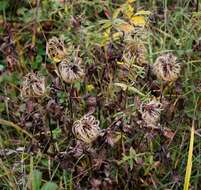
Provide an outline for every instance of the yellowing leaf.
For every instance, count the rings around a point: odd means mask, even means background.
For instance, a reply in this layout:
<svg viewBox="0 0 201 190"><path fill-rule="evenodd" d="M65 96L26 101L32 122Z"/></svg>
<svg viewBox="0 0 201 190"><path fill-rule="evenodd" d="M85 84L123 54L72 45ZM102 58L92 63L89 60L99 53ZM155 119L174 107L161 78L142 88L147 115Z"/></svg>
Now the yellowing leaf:
<svg viewBox="0 0 201 190"><path fill-rule="evenodd" d="M110 28L106 30L102 35L102 39L100 45L103 46L109 42L110 34L109 36L110 32Z"/></svg>
<svg viewBox="0 0 201 190"><path fill-rule="evenodd" d="M193 122L191 130L190 144L189 147L188 158L187 162L186 171L185 177L184 186L183 190L189 190L190 183L190 179L192 170L192 160L193 154L194 138L195 130L194 126L194 122Z"/></svg>
<svg viewBox="0 0 201 190"><path fill-rule="evenodd" d="M137 0L127 0L128 3L132 3L136 1Z"/></svg>
<svg viewBox="0 0 201 190"><path fill-rule="evenodd" d="M118 61L117 61L117 64L120 65L124 65L126 63L121 61L122 62Z"/></svg>
<svg viewBox="0 0 201 190"><path fill-rule="evenodd" d="M117 32L112 35L113 40L117 40L123 35L122 32Z"/></svg>
<svg viewBox="0 0 201 190"><path fill-rule="evenodd" d="M130 22L136 26L145 26L146 25L146 21L144 17L145 16L133 16L130 21L132 21Z"/></svg>
<svg viewBox="0 0 201 190"><path fill-rule="evenodd" d="M128 4L124 4L122 9L124 9L122 11L125 16L129 18L131 18L133 16L134 10L132 6Z"/></svg>
<svg viewBox="0 0 201 190"><path fill-rule="evenodd" d="M127 23L120 23L116 25L116 29L120 30L127 33L132 32L134 29L135 28L131 25Z"/></svg>
<svg viewBox="0 0 201 190"><path fill-rule="evenodd" d="M149 11L140 10L140 12L139 10L136 14L135 12L135 16L142 15L150 15L152 13Z"/></svg>
<svg viewBox="0 0 201 190"><path fill-rule="evenodd" d="M57 63L63 60L63 58L58 57L54 57L52 58L53 62Z"/></svg>
<svg viewBox="0 0 201 190"><path fill-rule="evenodd" d="M118 16L121 10L121 8L119 8L115 10L112 16L113 19L116 19Z"/></svg>

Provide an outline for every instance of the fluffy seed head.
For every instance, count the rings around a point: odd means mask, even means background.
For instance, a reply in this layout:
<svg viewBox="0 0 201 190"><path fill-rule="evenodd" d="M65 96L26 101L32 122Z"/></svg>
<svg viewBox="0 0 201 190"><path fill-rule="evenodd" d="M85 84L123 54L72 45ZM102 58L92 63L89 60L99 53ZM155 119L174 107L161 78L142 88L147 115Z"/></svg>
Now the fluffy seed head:
<svg viewBox="0 0 201 190"><path fill-rule="evenodd" d="M44 95L45 91L45 78L43 77L38 76L38 75L32 72L24 76L23 81L21 87L21 95L24 97L39 97Z"/></svg>
<svg viewBox="0 0 201 190"><path fill-rule="evenodd" d="M59 63L58 68L58 72L62 79L67 83L71 83L81 80L84 76L84 71L81 66L81 59L76 57L73 61L72 61L68 59L67 58L63 60L63 61Z"/></svg>
<svg viewBox="0 0 201 190"><path fill-rule="evenodd" d="M61 61L66 56L67 52L66 47L65 49L64 41L61 39L56 37L52 37L52 38L48 40L46 47L46 54L48 55L49 59L50 59L56 63Z"/></svg>
<svg viewBox="0 0 201 190"><path fill-rule="evenodd" d="M89 144L96 139L99 135L101 130L100 131L99 125L99 121L92 115L84 115L81 119L74 122L73 126L72 131L76 138L83 141L84 142Z"/></svg>
<svg viewBox="0 0 201 190"><path fill-rule="evenodd" d="M179 76L181 69L180 63L177 62L177 57L171 53L166 53L166 54L159 56L156 60L153 66L153 71L157 77L158 79L170 82L173 81L175 81Z"/></svg>
<svg viewBox="0 0 201 190"><path fill-rule="evenodd" d="M140 109L141 115L142 113L142 118L147 125L152 126L156 125L158 122L160 118L160 116L162 109L162 104L159 102L155 100L154 100L150 101L150 102L146 104L142 104Z"/></svg>
<svg viewBox="0 0 201 190"><path fill-rule="evenodd" d="M125 62L131 63L135 63L140 65L144 65L142 64L146 63L145 56L146 58L147 51L143 43L139 42L131 42L133 43L129 43L123 53L123 58Z"/></svg>

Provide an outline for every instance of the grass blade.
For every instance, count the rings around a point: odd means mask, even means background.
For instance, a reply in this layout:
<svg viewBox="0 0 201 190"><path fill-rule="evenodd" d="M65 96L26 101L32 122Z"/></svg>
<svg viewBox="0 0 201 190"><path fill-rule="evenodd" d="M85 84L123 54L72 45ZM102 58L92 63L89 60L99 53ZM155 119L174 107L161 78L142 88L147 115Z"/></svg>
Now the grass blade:
<svg viewBox="0 0 201 190"><path fill-rule="evenodd" d="M190 145L189 147L188 158L186 169L185 179L184 186L183 190L189 190L190 180L192 168L192 160L193 152L194 136L194 131L195 133L194 125L194 121L191 129Z"/></svg>

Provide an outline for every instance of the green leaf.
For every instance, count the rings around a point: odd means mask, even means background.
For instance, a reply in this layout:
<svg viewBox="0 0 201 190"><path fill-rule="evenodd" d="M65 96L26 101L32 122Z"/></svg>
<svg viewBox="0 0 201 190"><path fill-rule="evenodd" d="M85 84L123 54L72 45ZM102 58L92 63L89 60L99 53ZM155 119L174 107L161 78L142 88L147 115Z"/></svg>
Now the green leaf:
<svg viewBox="0 0 201 190"><path fill-rule="evenodd" d="M8 6L9 5L9 1L7 0L5 0L1 2L0 5L0 11L1 11L5 10Z"/></svg>
<svg viewBox="0 0 201 190"><path fill-rule="evenodd" d="M60 128L56 128L52 131L53 135L53 139L55 139L59 137L60 136L62 132Z"/></svg>
<svg viewBox="0 0 201 190"><path fill-rule="evenodd" d="M36 170L34 170L32 176L33 176L32 183L32 189L35 190L40 190L41 183L42 173L40 171Z"/></svg>
<svg viewBox="0 0 201 190"><path fill-rule="evenodd" d="M136 157L136 153L134 149L133 148L132 146L129 151L130 155L132 158Z"/></svg>
<svg viewBox="0 0 201 190"><path fill-rule="evenodd" d="M58 187L55 183L51 182L48 182L44 184L41 190L57 190L58 188Z"/></svg>
<svg viewBox="0 0 201 190"><path fill-rule="evenodd" d="M129 160L129 164L131 171L133 169L134 163L133 159L131 159Z"/></svg>
<svg viewBox="0 0 201 190"><path fill-rule="evenodd" d="M35 61L32 65L33 70L34 69L38 69L41 65L42 60L42 56L41 55L37 55Z"/></svg>

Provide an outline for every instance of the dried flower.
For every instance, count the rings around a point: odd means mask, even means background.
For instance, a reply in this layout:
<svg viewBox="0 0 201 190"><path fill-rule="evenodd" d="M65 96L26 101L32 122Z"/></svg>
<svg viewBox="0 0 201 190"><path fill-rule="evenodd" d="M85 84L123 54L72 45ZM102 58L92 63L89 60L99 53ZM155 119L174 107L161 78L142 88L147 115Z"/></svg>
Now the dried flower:
<svg viewBox="0 0 201 190"><path fill-rule="evenodd" d="M67 54L67 51L65 47L63 39L55 37L52 37L52 38L48 40L46 47L46 54L48 55L49 59L50 59L56 63L59 62L64 59L64 58Z"/></svg>
<svg viewBox="0 0 201 190"><path fill-rule="evenodd" d="M159 102L155 100L150 101L148 104L143 105L145 104L142 104L140 110L140 111L142 115L142 118L147 125L152 126L156 125L160 118L160 116L162 109L162 104Z"/></svg>
<svg viewBox="0 0 201 190"><path fill-rule="evenodd" d="M82 79L84 76L84 71L81 66L80 63L81 65L81 59L76 57L72 62L70 59L64 59L60 64L59 62L58 71L60 72L58 72L63 80L67 83L72 83Z"/></svg>
<svg viewBox="0 0 201 190"><path fill-rule="evenodd" d="M81 119L75 122L74 122L72 130L73 133L76 137L77 138L85 142L86 143L90 143L96 139L99 135L101 130L100 131L99 125L99 121L92 115L84 115Z"/></svg>
<svg viewBox="0 0 201 190"><path fill-rule="evenodd" d="M14 69L18 64L18 60L16 56L12 53L12 54L6 56L6 60L8 68L10 71L14 71Z"/></svg>
<svg viewBox="0 0 201 190"><path fill-rule="evenodd" d="M156 60L153 66L153 71L159 80L160 79L166 81L175 81L179 76L179 75L181 68L180 63L177 62L177 57L171 53L166 53L166 54L159 56Z"/></svg>
<svg viewBox="0 0 201 190"><path fill-rule="evenodd" d="M23 81L21 87L21 95L24 97L39 97L44 95L45 91L45 78L43 77L41 77L36 74L32 72L30 73L28 73L25 77L24 75Z"/></svg>
<svg viewBox="0 0 201 190"><path fill-rule="evenodd" d="M141 65L145 64L146 62L145 58L147 53L147 51L144 44L140 42L130 42L126 47L126 48L123 53L123 58L125 62L130 63L135 63Z"/></svg>

